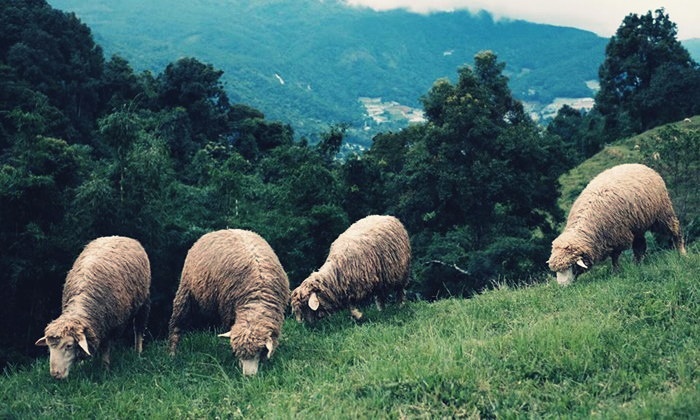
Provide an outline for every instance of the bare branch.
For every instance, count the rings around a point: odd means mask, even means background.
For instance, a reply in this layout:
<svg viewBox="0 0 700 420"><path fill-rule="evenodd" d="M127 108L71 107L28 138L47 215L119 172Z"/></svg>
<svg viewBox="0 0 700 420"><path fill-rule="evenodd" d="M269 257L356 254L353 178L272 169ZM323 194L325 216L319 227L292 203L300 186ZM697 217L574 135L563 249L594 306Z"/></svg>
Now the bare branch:
<svg viewBox="0 0 700 420"><path fill-rule="evenodd" d="M451 264L438 260L431 260L426 262L425 261L425 265L434 264L438 264L447 267L451 268L465 275L469 275L470 273L466 270L461 268L455 264Z"/></svg>

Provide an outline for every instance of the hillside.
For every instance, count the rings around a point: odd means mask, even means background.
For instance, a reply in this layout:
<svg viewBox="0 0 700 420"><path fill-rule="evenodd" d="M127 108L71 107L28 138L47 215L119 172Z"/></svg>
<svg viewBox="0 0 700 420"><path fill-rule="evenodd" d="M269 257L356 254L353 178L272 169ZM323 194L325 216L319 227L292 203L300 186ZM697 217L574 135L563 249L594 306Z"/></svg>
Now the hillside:
<svg viewBox="0 0 700 420"><path fill-rule="evenodd" d="M691 248L684 259L672 252L655 252L637 267L625 256L620 274L610 274L609 263L598 266L565 289L552 281L521 289L500 288L468 300L452 299L432 303L416 302L381 313L367 309L368 322L355 326L346 314L337 314L312 329L287 319L280 348L256 377L243 379L226 343L218 340L212 332L185 335L177 359L168 358L165 341L148 342L142 358L121 347L112 352L113 368L108 373L91 360L74 369L67 381L59 382L49 377L47 357L29 367L6 371L0 381L0 418L431 418L458 417L481 418L548 417L585 418L690 418L700 412L700 323L700 284L697 280L700 262L697 246Z"/></svg>
<svg viewBox="0 0 700 420"><path fill-rule="evenodd" d="M567 213L575 200L591 179L604 170L625 163L644 163L657 168L660 164L667 168L665 172L661 171L670 193L676 212L687 235L697 238L698 230L697 224L700 219L698 185L700 180L700 115L690 119L657 127L636 136L622 139L606 146L599 152L578 166L560 176L561 192L558 205ZM659 146L659 142L666 132L675 142L679 133L684 135L688 144L671 146L668 153L651 161L645 160L645 152L653 154Z"/></svg>
<svg viewBox="0 0 700 420"><path fill-rule="evenodd" d="M350 137L366 145L373 134L405 126L421 106L419 99L439 77L453 78L458 67L473 61L474 54L483 49L493 50L504 63L515 96L528 103L528 109L541 110L556 99L590 97L607 40L587 31L516 21L495 21L487 14L473 15L467 12L437 13L425 16L402 11L380 12L346 7L340 1L304 1L272 0L251 2L236 0L203 0L179 2L125 0L120 2L75 0L50 0L51 5L62 10L75 12L91 29L108 57L116 53L127 59L137 71L150 70L158 74L167 64L185 56L193 56L222 70L232 100L251 105L263 111L268 118L290 123L298 134L312 136L326 130L330 123L351 123ZM388 104L382 112L388 121L374 118L373 109L364 107L361 98ZM399 105L405 112L393 112Z"/></svg>

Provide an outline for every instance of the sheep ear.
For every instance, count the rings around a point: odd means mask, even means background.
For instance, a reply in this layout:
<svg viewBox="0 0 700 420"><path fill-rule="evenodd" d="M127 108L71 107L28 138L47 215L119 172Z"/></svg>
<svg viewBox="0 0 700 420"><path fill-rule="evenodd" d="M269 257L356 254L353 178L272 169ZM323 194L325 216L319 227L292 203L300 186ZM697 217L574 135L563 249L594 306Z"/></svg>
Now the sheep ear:
<svg viewBox="0 0 700 420"><path fill-rule="evenodd" d="M231 333L229 330L228 332L220 334L218 334L218 337L226 338L230 338L231 337Z"/></svg>
<svg viewBox="0 0 700 420"><path fill-rule="evenodd" d="M91 356L90 351L89 353L88 345L85 334L81 333L79 337L78 344L83 351L89 356Z"/></svg>
<svg viewBox="0 0 700 420"><path fill-rule="evenodd" d="M48 346L46 336L45 336L43 337L42 337L35 342L35 346Z"/></svg>
<svg viewBox="0 0 700 420"><path fill-rule="evenodd" d="M274 343L271 337L267 339L265 345L267 349L268 353L267 354L267 358L270 359L274 351Z"/></svg>
<svg viewBox="0 0 700 420"><path fill-rule="evenodd" d="M576 263L579 266L585 269L588 269L588 266L584 263L582 259L578 259Z"/></svg>
<svg viewBox="0 0 700 420"><path fill-rule="evenodd" d="M315 292L314 291L309 298L308 302L308 306L314 311L318 310L319 306L320 308L320 303L318 298Z"/></svg>

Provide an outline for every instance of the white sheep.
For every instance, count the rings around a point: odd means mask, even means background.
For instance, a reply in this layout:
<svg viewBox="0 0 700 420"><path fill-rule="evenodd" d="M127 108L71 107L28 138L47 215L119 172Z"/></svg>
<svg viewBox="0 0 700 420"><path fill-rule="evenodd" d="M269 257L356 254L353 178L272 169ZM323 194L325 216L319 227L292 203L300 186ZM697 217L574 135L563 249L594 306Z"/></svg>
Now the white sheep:
<svg viewBox="0 0 700 420"><path fill-rule="evenodd" d="M57 379L66 378L74 361L83 357L90 356L97 350L101 351L103 363L108 367L110 363L110 340L122 332L129 322L133 321L135 348L140 355L142 349L144 332L150 309L150 289L151 276L149 258L139 242L131 238L113 236L96 239L88 244L76 260L66 279L62 299L62 314L46 326L44 336L36 341L36 346L48 346L50 354L50 374Z"/></svg>
<svg viewBox="0 0 700 420"><path fill-rule="evenodd" d="M375 296L377 307L381 310L388 295L394 291L398 301L403 302L410 271L411 249L408 234L400 221L392 216L371 215L354 223L332 243L328 257L322 267L307 278L292 292L291 305L297 321L312 322L340 309L349 308L353 318L357 320L362 319L362 313L357 309L356 305L368 297Z"/></svg>
<svg viewBox="0 0 700 420"><path fill-rule="evenodd" d="M204 234L190 249L185 260L180 283L173 304L173 310L169 325L170 353L175 355L182 328L190 324L191 317L197 312L207 317L218 319L228 332L218 335L229 339L234 355L239 359L244 375L253 375L257 373L260 360L269 359L277 347L289 298L289 284L287 276L275 253L266 241L254 232L236 229L227 229Z"/></svg>
<svg viewBox="0 0 700 420"><path fill-rule="evenodd" d="M563 285L570 284L576 276L608 256L612 259L613 268L617 270L620 253L632 247L636 261L640 261L646 250L645 232L649 230L670 232L674 245L682 255L686 253L679 223L675 213L664 182L660 175L649 167L639 164L623 164L604 171L594 178L575 201L570 211L564 231L552 242L552 252L548 262L550 269L556 272L558 283Z"/></svg>

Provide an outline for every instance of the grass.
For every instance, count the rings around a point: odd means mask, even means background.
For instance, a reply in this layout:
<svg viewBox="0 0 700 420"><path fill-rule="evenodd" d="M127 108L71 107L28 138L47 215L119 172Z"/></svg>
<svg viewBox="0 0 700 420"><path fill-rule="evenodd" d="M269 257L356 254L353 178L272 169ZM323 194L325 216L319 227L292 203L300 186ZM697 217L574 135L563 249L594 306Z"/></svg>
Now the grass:
<svg viewBox="0 0 700 420"><path fill-rule="evenodd" d="M700 412L700 255L696 248L684 259L671 252L654 253L638 267L625 258L620 273L611 274L609 264L600 265L565 289L551 281L526 288L500 288L467 300L451 299L431 303L415 301L402 307L390 306L382 313L368 307L364 312L369 321L355 325L346 313L338 314L311 328L287 319L280 348L255 377L243 378L227 344L210 331L184 335L178 357L171 361L164 341L149 342L140 358L127 348L115 348L111 371L104 371L96 360L75 367L66 381L56 381L49 376L47 357L27 367L7 370L0 380L0 418L432 418L455 417L480 418L693 418Z"/></svg>
<svg viewBox="0 0 700 420"><path fill-rule="evenodd" d="M672 123L657 127L635 136L621 139L605 146L602 150L576 167L564 174L560 178L560 196L558 203L566 215L573 203L588 183L599 173L614 166L627 163L643 163L643 156L638 146L651 143L665 127L672 126L687 131L697 132L700 128L700 116L691 117L690 122Z"/></svg>

